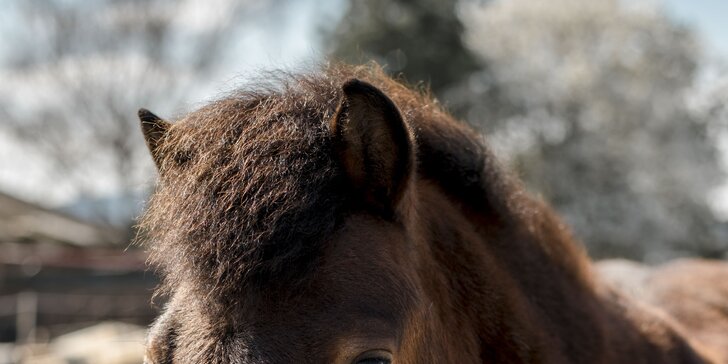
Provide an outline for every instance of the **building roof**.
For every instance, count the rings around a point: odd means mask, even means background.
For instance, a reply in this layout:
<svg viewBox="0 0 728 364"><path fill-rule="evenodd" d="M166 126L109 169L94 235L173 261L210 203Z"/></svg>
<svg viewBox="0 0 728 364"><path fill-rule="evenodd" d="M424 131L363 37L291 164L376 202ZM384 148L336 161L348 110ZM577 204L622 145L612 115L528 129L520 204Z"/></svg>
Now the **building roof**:
<svg viewBox="0 0 728 364"><path fill-rule="evenodd" d="M29 243L41 242L46 243L55 243L81 247L113 247L124 243L126 239L126 234L118 229L108 226L104 226L84 221L69 215L56 211L0 193L0 242Z"/></svg>

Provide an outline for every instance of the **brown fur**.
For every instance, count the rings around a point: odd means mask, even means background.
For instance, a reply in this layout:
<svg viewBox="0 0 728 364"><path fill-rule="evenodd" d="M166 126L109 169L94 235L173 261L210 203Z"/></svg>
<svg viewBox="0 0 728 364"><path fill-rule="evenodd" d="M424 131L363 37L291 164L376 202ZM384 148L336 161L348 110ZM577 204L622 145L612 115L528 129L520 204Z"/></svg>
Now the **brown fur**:
<svg viewBox="0 0 728 364"><path fill-rule="evenodd" d="M352 67L331 65L309 75L279 75L193 112L153 139L162 178L140 226L150 241L151 261L162 269L170 302L149 335L148 363L352 363L358 354L374 348L392 353L394 363L699 363L711 361L709 348L686 338L686 329L649 304L638 301L595 279L587 256L547 205L526 195L523 188L501 168L473 131L452 119L428 95L415 92L385 76L377 66ZM363 86L372 99L362 103L343 87L352 78L368 82ZM704 316L726 321L728 314ZM398 111L385 111L391 103ZM355 130L336 129L343 124Z"/></svg>

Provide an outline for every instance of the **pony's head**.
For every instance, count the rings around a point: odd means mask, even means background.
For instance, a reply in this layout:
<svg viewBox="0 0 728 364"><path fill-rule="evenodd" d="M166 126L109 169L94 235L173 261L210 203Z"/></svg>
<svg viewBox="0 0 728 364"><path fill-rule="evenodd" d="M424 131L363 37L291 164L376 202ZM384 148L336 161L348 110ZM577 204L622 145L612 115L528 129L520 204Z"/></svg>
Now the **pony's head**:
<svg viewBox="0 0 728 364"><path fill-rule="evenodd" d="M257 84L254 90L242 91L204 107L171 124L143 109L139 113L146 141L160 172L159 184L141 224L153 261L164 274L163 290L171 299L151 331L147 351L148 363L326 363L349 364L480 362L483 337L493 337L492 347L502 346L503 350L488 353L491 357L528 356L531 351L508 331L522 324L512 321L509 328L476 328L483 314L468 303L475 295L491 301L489 316L504 317L520 308L494 301L507 301L508 289L486 296L483 287L469 284L469 279L483 279L477 268L489 258L455 243L474 239L477 232L462 223L466 209L486 211L482 216L486 230L499 224L497 214L506 202L508 188L496 172L483 169L493 162L469 129L453 121L428 96L410 90L383 75L379 68L330 66L319 74L283 77L272 84ZM492 193L470 193L486 179L492 179Z"/></svg>

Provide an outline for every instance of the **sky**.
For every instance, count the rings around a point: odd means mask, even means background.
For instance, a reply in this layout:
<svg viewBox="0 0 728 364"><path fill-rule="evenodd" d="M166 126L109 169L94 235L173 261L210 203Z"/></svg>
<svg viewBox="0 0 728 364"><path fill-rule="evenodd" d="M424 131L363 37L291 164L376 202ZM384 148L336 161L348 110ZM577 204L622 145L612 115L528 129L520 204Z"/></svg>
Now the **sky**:
<svg viewBox="0 0 728 364"><path fill-rule="evenodd" d="M724 0L663 0L669 14L683 22L695 28L704 39L706 47L710 52L711 50L724 57L728 57L728 1Z"/></svg>
<svg viewBox="0 0 728 364"><path fill-rule="evenodd" d="M246 74L250 74L261 68L284 68L299 65L320 58L321 47L319 35L321 23L335 24L343 12L347 0L303 0L291 2L275 14L251 21L241 32L238 53L240 57L235 57L210 89L201 89L193 96L198 104L215 97L221 92L231 89L235 84L244 81ZM75 197L68 193L68 189L58 188L52 194L41 184L44 164L30 153L25 153L22 159L16 158L18 145L6 135L0 135L0 191L10 192L23 198L37 201L40 196L50 205L63 205ZM703 42L708 54L728 59L728 6L728 0L658 0L663 2L669 14L676 19L697 30ZM7 24L9 12L4 15L0 14L0 20ZM4 50L0 42L0 53Z"/></svg>

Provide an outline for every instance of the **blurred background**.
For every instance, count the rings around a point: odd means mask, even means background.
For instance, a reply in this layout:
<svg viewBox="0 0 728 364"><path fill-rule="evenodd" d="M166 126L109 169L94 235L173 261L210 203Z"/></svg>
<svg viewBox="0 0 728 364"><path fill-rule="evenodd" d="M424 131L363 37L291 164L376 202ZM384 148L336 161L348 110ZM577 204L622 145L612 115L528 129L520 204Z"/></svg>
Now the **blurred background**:
<svg viewBox="0 0 728 364"><path fill-rule="evenodd" d="M0 0L0 209L0 363L141 363L145 328L163 303L151 301L157 278L144 264L145 254L130 243L134 235L134 222L154 184L155 170L144 145L135 113L142 106L172 120L237 86L263 69L307 70L330 57L354 63L377 61L391 74L413 85L429 87L447 110L481 130L500 157L526 181L527 187L553 204L596 258L624 257L653 264L684 255L728 259L728 22L728 3L722 0L555 0L547 1L507 0L299 0L154 0Z"/></svg>

